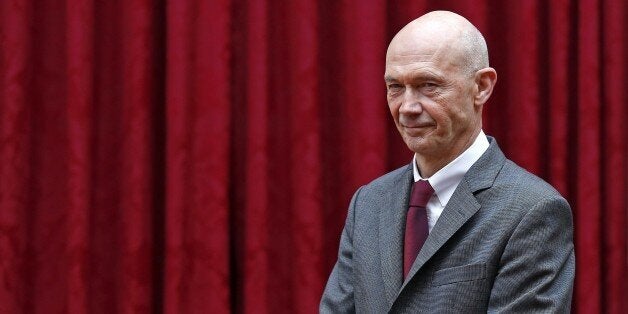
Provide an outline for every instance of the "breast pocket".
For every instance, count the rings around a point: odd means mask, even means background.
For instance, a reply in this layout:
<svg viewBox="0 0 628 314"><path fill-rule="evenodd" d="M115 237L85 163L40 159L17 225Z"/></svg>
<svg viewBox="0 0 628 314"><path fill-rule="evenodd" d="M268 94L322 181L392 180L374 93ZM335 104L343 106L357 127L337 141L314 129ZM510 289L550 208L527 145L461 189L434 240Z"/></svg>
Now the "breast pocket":
<svg viewBox="0 0 628 314"><path fill-rule="evenodd" d="M472 264L447 268L435 271L433 275L432 282L432 286L440 286L454 283L472 281L486 278L486 265L483 263L479 263L477 264Z"/></svg>

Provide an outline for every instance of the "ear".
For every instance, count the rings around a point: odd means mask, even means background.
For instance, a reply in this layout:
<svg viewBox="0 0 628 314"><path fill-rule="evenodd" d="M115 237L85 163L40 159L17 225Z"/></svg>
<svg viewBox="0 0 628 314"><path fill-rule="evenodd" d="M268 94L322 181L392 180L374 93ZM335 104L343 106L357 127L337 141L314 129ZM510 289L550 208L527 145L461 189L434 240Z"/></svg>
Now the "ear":
<svg viewBox="0 0 628 314"><path fill-rule="evenodd" d="M474 99L474 104L477 106L481 106L488 100L491 95L497 80L497 73L493 68L487 67L476 72L475 77L475 81L477 89Z"/></svg>

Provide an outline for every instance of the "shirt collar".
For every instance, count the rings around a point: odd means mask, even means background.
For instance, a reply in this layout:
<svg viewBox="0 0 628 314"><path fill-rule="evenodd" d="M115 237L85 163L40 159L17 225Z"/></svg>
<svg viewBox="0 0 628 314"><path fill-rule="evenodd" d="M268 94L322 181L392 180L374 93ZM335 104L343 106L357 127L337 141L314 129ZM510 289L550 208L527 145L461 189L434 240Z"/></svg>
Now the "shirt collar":
<svg viewBox="0 0 628 314"><path fill-rule="evenodd" d="M489 143L487 138L482 129L472 145L468 148L451 162L439 170L427 180L433 188L437 197L442 207L446 205L464 176L471 167L489 147ZM425 180L420 176L416 162L416 155L412 161L413 169L414 181Z"/></svg>

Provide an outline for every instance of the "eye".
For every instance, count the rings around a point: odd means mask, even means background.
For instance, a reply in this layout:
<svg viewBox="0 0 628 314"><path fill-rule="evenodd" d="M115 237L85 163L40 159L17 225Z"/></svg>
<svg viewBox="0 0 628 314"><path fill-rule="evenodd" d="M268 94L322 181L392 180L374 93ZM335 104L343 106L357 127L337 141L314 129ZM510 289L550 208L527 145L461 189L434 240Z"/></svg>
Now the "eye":
<svg viewBox="0 0 628 314"><path fill-rule="evenodd" d="M432 93L436 91L439 86L437 83L431 82L424 82L422 83L417 87L425 93Z"/></svg>
<svg viewBox="0 0 628 314"><path fill-rule="evenodd" d="M389 93L395 93L401 90L404 87L400 84L396 83L392 83L387 85L387 89Z"/></svg>

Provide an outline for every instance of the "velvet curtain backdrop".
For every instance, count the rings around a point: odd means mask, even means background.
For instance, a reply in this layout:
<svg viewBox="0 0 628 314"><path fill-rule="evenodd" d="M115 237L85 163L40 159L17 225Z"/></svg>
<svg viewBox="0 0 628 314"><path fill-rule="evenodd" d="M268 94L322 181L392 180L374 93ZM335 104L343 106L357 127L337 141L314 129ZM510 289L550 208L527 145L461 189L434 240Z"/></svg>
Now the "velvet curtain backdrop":
<svg viewBox="0 0 628 314"><path fill-rule="evenodd" d="M499 76L496 91L485 108L485 132L495 136L509 157L553 184L570 201L575 219L577 267L574 313L628 313L627 214L628 175L627 94L628 68L628 7L624 0L482 1L346 1L112 0L0 0L0 313L314 313L335 257L349 199L357 187L384 173L409 162L412 156L398 136L387 109L383 77L386 44L405 23L431 9L448 9L461 13L477 25L487 38L491 61Z"/></svg>

